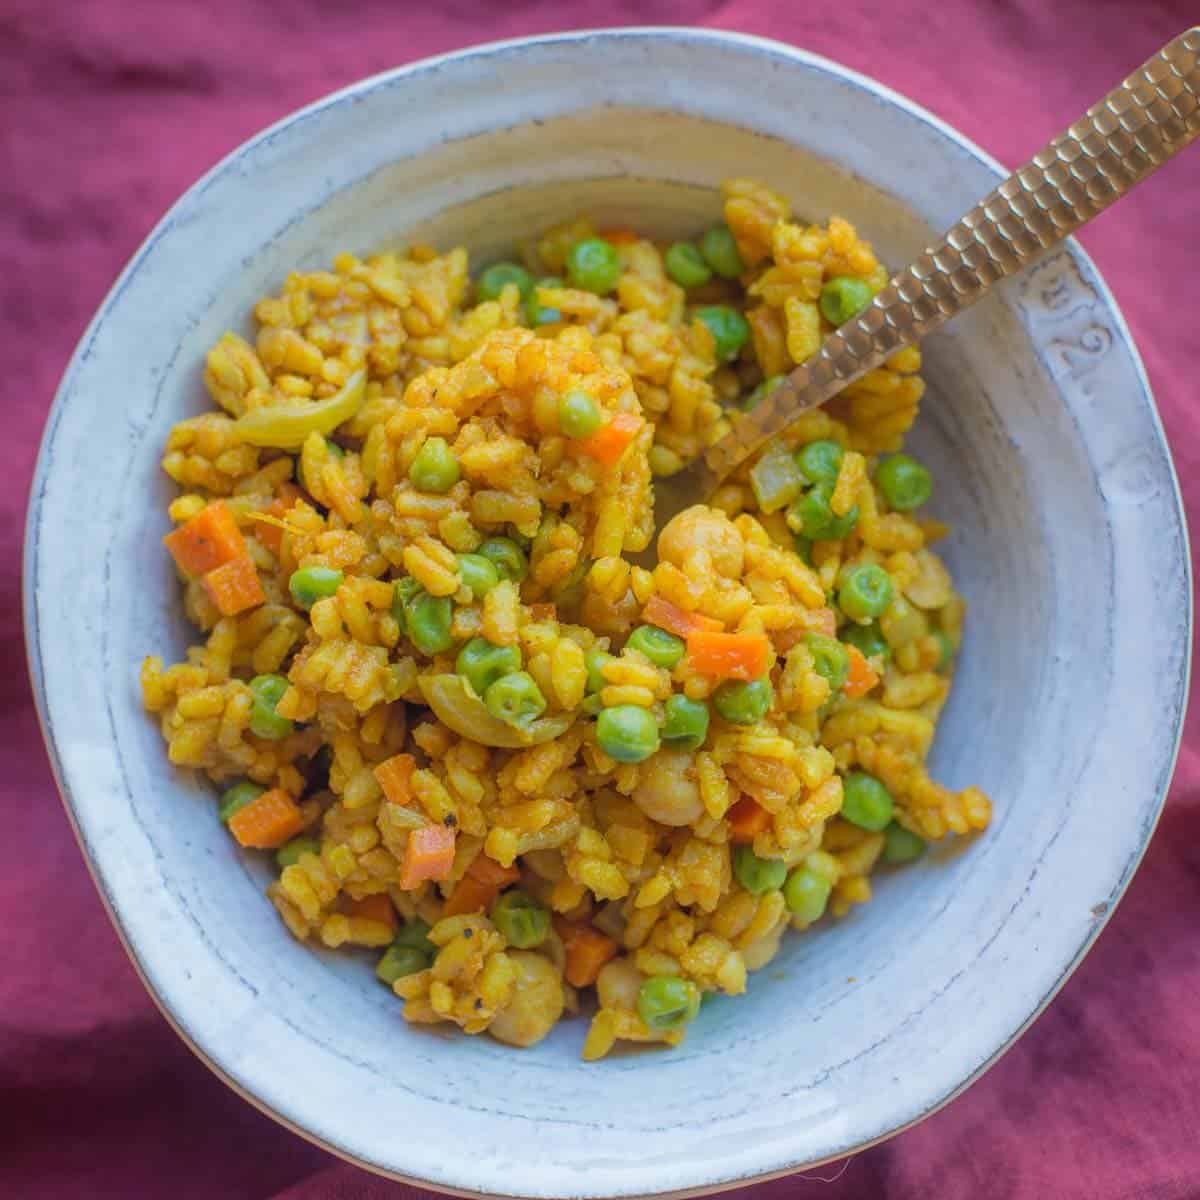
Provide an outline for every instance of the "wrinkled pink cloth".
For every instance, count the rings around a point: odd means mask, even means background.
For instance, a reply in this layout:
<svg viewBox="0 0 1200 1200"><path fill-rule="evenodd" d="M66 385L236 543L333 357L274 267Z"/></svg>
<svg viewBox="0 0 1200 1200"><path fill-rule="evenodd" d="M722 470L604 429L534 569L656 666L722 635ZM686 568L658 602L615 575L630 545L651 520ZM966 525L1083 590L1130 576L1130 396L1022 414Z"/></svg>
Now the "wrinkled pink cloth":
<svg viewBox="0 0 1200 1200"><path fill-rule="evenodd" d="M850 64L923 103L1013 166L1200 14L1195 0L835 0L815 4L765 0L444 0L435 4L247 0L0 0L0 363L7 433L0 441L0 663L0 788L5 799L0 862L0 1194L30 1200L90 1197L358 1199L428 1195L377 1179L292 1136L231 1093L187 1051L154 1009L109 927L52 785L25 677L19 609L19 549L29 480L46 411L73 345L118 271L170 202L223 154L268 123L333 89L396 64L477 41L575 26L699 22L779 38ZM1036 1197L1157 1200L1200 1196L1200 722L1192 716L1166 814L1140 873L1097 946L1044 1016L984 1079L928 1122L844 1163L737 1193L745 1200L823 1200ZM1200 424L1195 381L1200 355L1200 146L1083 234L1122 305L1148 365L1191 512L1200 511Z"/></svg>

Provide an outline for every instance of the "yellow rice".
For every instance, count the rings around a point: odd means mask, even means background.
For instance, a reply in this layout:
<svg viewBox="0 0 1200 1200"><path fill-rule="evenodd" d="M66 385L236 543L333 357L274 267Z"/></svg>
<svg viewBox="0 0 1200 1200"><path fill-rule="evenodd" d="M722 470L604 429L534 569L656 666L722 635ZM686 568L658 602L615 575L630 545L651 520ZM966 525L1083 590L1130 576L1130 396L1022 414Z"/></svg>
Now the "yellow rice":
<svg viewBox="0 0 1200 1200"><path fill-rule="evenodd" d="M399 920L432 925L425 968L394 981L409 1022L444 1022L526 1046L581 1009L581 995L565 980L561 924L534 950L513 948L485 912L444 917L442 904L479 854L520 870L519 888L573 926L590 925L617 943L616 957L600 972L584 1054L595 1059L622 1041L678 1043L684 1030L647 1025L637 999L647 977L676 976L703 992L740 993L775 954L793 918L778 885L752 894L731 868L730 808L748 796L768 814L752 851L824 880L834 918L869 899L886 837L840 817L846 773L869 772L892 793L895 823L929 841L986 827L991 805L976 787L956 792L932 780L924 764L952 682L944 651L961 643L964 605L930 544L947 531L936 519L890 510L873 478L881 456L899 450L923 394L920 350L910 346L785 435L789 449L823 438L844 448L829 508L840 518L857 506L858 524L842 540L816 542L806 563L781 512L762 514L746 468L665 531L652 572L629 562L652 538L652 476L672 473L729 430L729 413L763 382L811 356L831 329L818 304L824 282L845 275L881 287L887 276L870 247L838 216L821 225L794 220L785 199L751 180L726 183L724 219L736 240L745 273L686 293L664 272L663 246L630 235L615 237L622 274L607 297L554 283L534 295L562 318L531 329L517 285L477 303L464 248L334 258L331 270L288 275L279 293L258 302L254 343L229 332L209 351L204 378L215 409L173 428L162 465L182 491L168 511L177 524L224 498L244 535L267 600L249 611L222 617L198 580L182 577L185 612L200 634L181 664L144 661L141 688L177 766L198 769L223 788L246 779L296 798L316 847L285 867L267 891L290 932L316 945L385 948L394 926L356 913L351 902L386 894ZM772 708L752 726L712 720L701 748L618 763L597 744L595 710L629 704L661 718L672 693L707 701L717 685L685 659L669 670L622 646L651 596L775 642ZM508 750L451 731L428 707L420 681L454 672L456 648L472 636L517 649L563 731L543 744ZM787 635L830 604L847 569L864 562L884 567L895 591L880 625L890 649L878 686L853 700L831 689L806 641ZM251 445L238 432L243 414L334 397L362 369L366 399L329 441L314 432L293 452ZM582 455L558 427L558 399L579 389L605 414L642 414L648 420L613 468ZM396 580L406 577L453 604L453 650L423 655L407 638L393 609ZM476 598L461 580L457 558L496 534L515 538L528 553L527 575ZM447 878L401 889L402 862L411 831L435 822L456 830L455 862ZM728 303L745 314L751 336L734 362L723 365L695 304ZM276 710L293 731L271 741L251 733L252 676L283 674L289 685ZM534 236L524 253L537 276L561 271L568 247L596 232L586 219ZM420 491L408 473L424 442L448 442L462 475L444 494ZM288 592L292 573L310 565L342 570L342 585L305 612ZM408 805L387 801L373 768L401 752L416 758ZM587 652L609 649L598 692L588 688ZM266 511L301 478L304 490L280 519Z"/></svg>

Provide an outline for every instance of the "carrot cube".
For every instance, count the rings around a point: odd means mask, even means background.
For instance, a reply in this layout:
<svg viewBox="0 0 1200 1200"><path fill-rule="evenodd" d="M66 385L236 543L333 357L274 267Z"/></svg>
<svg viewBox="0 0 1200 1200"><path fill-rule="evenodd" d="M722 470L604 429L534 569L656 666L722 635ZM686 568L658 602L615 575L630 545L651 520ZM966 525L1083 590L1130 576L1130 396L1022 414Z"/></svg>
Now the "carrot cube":
<svg viewBox="0 0 1200 1200"><path fill-rule="evenodd" d="M357 900L351 900L346 905L347 915L367 919L388 925L393 929L397 928L398 920L397 912L387 893L376 893Z"/></svg>
<svg viewBox="0 0 1200 1200"><path fill-rule="evenodd" d="M758 834L766 831L771 826L771 815L749 796L744 796L728 810L727 816L730 826L731 841L736 844L750 844Z"/></svg>
<svg viewBox="0 0 1200 1200"><path fill-rule="evenodd" d="M555 928L563 943L565 954L565 977L571 985L578 988L588 986L594 983L602 967L618 953L617 943L590 925L571 922L557 916L554 920Z"/></svg>
<svg viewBox="0 0 1200 1200"><path fill-rule="evenodd" d="M620 460L628 446L632 443L645 424L644 418L637 414L621 412L614 415L608 423L587 437L579 440L576 444L580 452L606 466L613 466Z"/></svg>
<svg viewBox="0 0 1200 1200"><path fill-rule="evenodd" d="M689 634L687 640L688 658L697 672L710 678L752 681L760 678L766 674L771 664L771 643L765 634L699 631Z"/></svg>
<svg viewBox="0 0 1200 1200"><path fill-rule="evenodd" d="M415 766L415 758L409 754L398 754L380 763L374 768L373 773L389 802L402 805L408 805L412 798L411 779Z"/></svg>
<svg viewBox="0 0 1200 1200"><path fill-rule="evenodd" d="M280 787L263 793L233 814L228 823L230 830L241 847L260 849L274 849L284 844L303 829L304 823L302 812L294 799Z"/></svg>
<svg viewBox="0 0 1200 1200"><path fill-rule="evenodd" d="M199 513L163 539L179 568L189 576L200 576L246 553L245 540L230 509L223 501L213 501Z"/></svg>
<svg viewBox="0 0 1200 1200"><path fill-rule="evenodd" d="M402 890L411 890L426 880L439 880L448 877L453 865L455 852L455 831L442 825L430 825L414 830L409 836L401 866L399 885Z"/></svg>
<svg viewBox="0 0 1200 1200"><path fill-rule="evenodd" d="M223 616L232 616L266 602L266 597L255 565L247 554L233 559L205 573L200 581L215 606Z"/></svg>
<svg viewBox="0 0 1200 1200"><path fill-rule="evenodd" d="M660 596L654 595L648 599L643 609L642 617L645 622L685 639L693 632L717 632L724 629L720 621L695 612L690 612L679 607Z"/></svg>

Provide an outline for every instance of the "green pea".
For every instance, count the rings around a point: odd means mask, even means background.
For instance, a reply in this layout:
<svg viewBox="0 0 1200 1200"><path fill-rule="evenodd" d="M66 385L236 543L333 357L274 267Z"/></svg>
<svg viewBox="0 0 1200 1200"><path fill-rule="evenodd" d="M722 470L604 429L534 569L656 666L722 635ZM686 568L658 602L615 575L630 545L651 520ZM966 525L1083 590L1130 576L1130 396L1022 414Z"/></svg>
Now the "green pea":
<svg viewBox="0 0 1200 1200"><path fill-rule="evenodd" d="M525 671L513 671L491 683L483 697L488 711L496 719L518 728L526 727L546 710L546 701L533 678Z"/></svg>
<svg viewBox="0 0 1200 1200"><path fill-rule="evenodd" d="M874 295L873 288L864 280L847 276L838 276L829 280L822 286L819 297L820 310L830 324L838 327L856 316L869 305Z"/></svg>
<svg viewBox="0 0 1200 1200"><path fill-rule="evenodd" d="M674 749L685 750L695 750L703 744L706 738L710 718L708 708L703 702L692 700L681 694L672 694L664 704L664 720L661 733L663 743Z"/></svg>
<svg viewBox="0 0 1200 1200"><path fill-rule="evenodd" d="M276 714L276 706L289 687L287 679L279 675L268 674L254 677L249 685L253 698L249 727L254 735L265 740L277 740L288 736L293 730L293 722Z"/></svg>
<svg viewBox="0 0 1200 1200"><path fill-rule="evenodd" d="M789 912L806 925L815 923L824 914L831 891L831 884L827 879L803 865L793 870L788 877L783 890L784 901Z"/></svg>
<svg viewBox="0 0 1200 1200"><path fill-rule="evenodd" d="M564 286L564 281L556 277L545 277L538 279L534 288L525 303L526 315L530 325L537 326L557 323L563 319L561 311L555 308L541 305L537 298L537 288L560 289Z"/></svg>
<svg viewBox="0 0 1200 1200"><path fill-rule="evenodd" d="M773 700L773 692L768 680L761 679L749 682L732 680L721 684L713 696L713 703L720 716L728 722L736 724L754 724L763 718L770 708Z"/></svg>
<svg viewBox="0 0 1200 1200"><path fill-rule="evenodd" d="M905 512L918 508L929 500L932 492L932 478L930 472L921 464L906 454L897 454L884 461L877 470L875 480L888 504L893 510Z"/></svg>
<svg viewBox="0 0 1200 1200"><path fill-rule="evenodd" d="M620 762L641 762L656 752L659 747L659 731L653 715L649 710L633 705L620 705L601 710L597 720L597 741L601 749L612 758Z"/></svg>
<svg viewBox="0 0 1200 1200"><path fill-rule="evenodd" d="M615 288L621 273L618 253L610 243L600 238L589 238L576 243L569 249L566 260L566 275L573 287L600 295L606 295Z"/></svg>
<svg viewBox="0 0 1200 1200"><path fill-rule="evenodd" d="M480 275L476 284L476 294L479 301L499 300L503 288L510 283L517 285L522 300L526 299L533 290L534 284L533 278L529 272L517 264L510 262L499 262L488 267Z"/></svg>
<svg viewBox="0 0 1200 1200"><path fill-rule="evenodd" d="M506 675L521 670L522 660L520 649L516 646L497 646L481 637L475 637L466 643L459 652L456 662L456 672L465 679L478 696L483 697L492 683Z"/></svg>
<svg viewBox="0 0 1200 1200"><path fill-rule="evenodd" d="M835 485L831 482L825 481L817 484L792 504L787 513L788 524L794 530L813 540L839 540L845 537L854 529L859 517L859 508L855 506L843 516L836 516L829 505Z"/></svg>
<svg viewBox="0 0 1200 1200"><path fill-rule="evenodd" d="M706 283L712 278L712 271L706 263L700 251L692 242L677 242L668 249L664 257L664 263L667 274L678 285L685 288L694 288Z"/></svg>
<svg viewBox="0 0 1200 1200"><path fill-rule="evenodd" d="M501 579L520 582L528 571L528 560L526 554L512 537L494 537L486 540L477 549L476 553L487 559L496 567Z"/></svg>
<svg viewBox="0 0 1200 1200"><path fill-rule="evenodd" d="M886 660L891 657L891 650L877 622L866 625L851 624L841 631L841 640L856 647L867 658L880 657Z"/></svg>
<svg viewBox="0 0 1200 1200"><path fill-rule="evenodd" d="M560 400L558 406L559 427L566 437L574 439L586 438L597 431L605 422L605 414L596 400L585 392L580 390L574 390L565 394Z"/></svg>
<svg viewBox="0 0 1200 1200"><path fill-rule="evenodd" d="M276 861L281 870L298 863L302 855L307 854L320 855L320 844L318 840L310 837L301 836L292 839L276 851Z"/></svg>
<svg viewBox="0 0 1200 1200"><path fill-rule="evenodd" d="M894 806L893 798L883 783L870 774L855 771L847 775L844 780L844 792L841 816L846 820L862 828L873 831L880 831L886 828L892 817Z"/></svg>
<svg viewBox="0 0 1200 1200"><path fill-rule="evenodd" d="M758 857L749 845L736 846L733 856L733 872L738 881L746 891L756 895L781 888L787 875L787 867L782 861Z"/></svg>
<svg viewBox="0 0 1200 1200"><path fill-rule="evenodd" d="M587 692L592 693L599 692L606 684L603 674L604 665L615 660L614 656L597 647L593 647L587 651L585 658L587 673Z"/></svg>
<svg viewBox="0 0 1200 1200"><path fill-rule="evenodd" d="M681 1028L691 1022L698 1013L700 1005L700 993L695 984L675 976L653 976L643 982L638 992L637 1005L638 1014L648 1027L657 1031L671 1031Z"/></svg>
<svg viewBox="0 0 1200 1200"><path fill-rule="evenodd" d="M307 481L304 473L301 454L297 454L295 461L295 473L298 484L307 491L309 490ZM344 458L345 452L340 445L327 438L325 440L327 453L334 458Z"/></svg>
<svg viewBox="0 0 1200 1200"><path fill-rule="evenodd" d="M744 316L736 309L726 305L712 305L696 309L694 315L698 319L707 327L715 342L717 361L724 363L734 360L750 337L750 328Z"/></svg>
<svg viewBox="0 0 1200 1200"><path fill-rule="evenodd" d="M843 613L853 621L864 622L878 617L886 610L892 599L893 589L891 579L886 570L877 564L867 563L852 568L845 574L838 591L838 603Z"/></svg>
<svg viewBox="0 0 1200 1200"><path fill-rule="evenodd" d="M509 890L498 899L491 910L491 920L510 945L520 949L533 949L544 942L550 931L550 912L531 896L521 890Z"/></svg>
<svg viewBox="0 0 1200 1200"><path fill-rule="evenodd" d="M375 971L377 978L390 987L400 978L415 974L428 968L431 960L419 950L393 943L385 951L379 960Z"/></svg>
<svg viewBox="0 0 1200 1200"><path fill-rule="evenodd" d="M629 636L626 646L643 654L653 665L667 669L673 669L683 658L686 648L683 640L665 630L652 625L643 625L636 628Z"/></svg>
<svg viewBox="0 0 1200 1200"><path fill-rule="evenodd" d="M897 823L893 820L884 830L885 840L882 855L883 861L890 864L903 864L916 860L925 852L927 845L923 839Z"/></svg>
<svg viewBox="0 0 1200 1200"><path fill-rule="evenodd" d="M453 644L451 633L453 607L449 597L433 597L422 589L412 596L405 607L407 635L414 647L424 654L431 657L449 650Z"/></svg>
<svg viewBox="0 0 1200 1200"><path fill-rule="evenodd" d="M953 643L948 634L941 630L935 630L933 635L939 644L939 658L935 670L940 673L946 673L952 665L955 653Z"/></svg>
<svg viewBox="0 0 1200 1200"><path fill-rule="evenodd" d="M499 583L500 575L494 563L482 555L474 553L459 553L456 557L461 583L471 591L474 600L481 599Z"/></svg>
<svg viewBox="0 0 1200 1200"><path fill-rule="evenodd" d="M849 657L844 648L836 639L815 633L809 633L804 640L813 658L815 671L829 683L831 693L837 693L845 684L849 671Z"/></svg>
<svg viewBox="0 0 1200 1200"><path fill-rule="evenodd" d="M226 824L235 813L265 792L266 788L249 781L243 781L232 786L222 793L219 800L218 815L221 822Z"/></svg>
<svg viewBox="0 0 1200 1200"><path fill-rule="evenodd" d="M740 256L734 236L726 225L718 225L705 232L700 241L700 251L706 263L719 276L726 279L734 279L741 275L745 268Z"/></svg>
<svg viewBox="0 0 1200 1200"><path fill-rule="evenodd" d="M443 437L430 437L424 443L409 468L408 476L413 485L422 492L441 494L449 491L460 479L459 463Z"/></svg>
<svg viewBox="0 0 1200 1200"><path fill-rule="evenodd" d="M321 566L309 566L300 568L292 574L289 580L289 590L297 605L306 610L310 609L318 599L330 597L336 593L344 578L343 572L337 569Z"/></svg>
<svg viewBox="0 0 1200 1200"><path fill-rule="evenodd" d="M796 462L808 483L836 482L844 455L843 449L837 442L830 440L819 440L805 445L796 454Z"/></svg>
<svg viewBox="0 0 1200 1200"><path fill-rule="evenodd" d="M398 934L391 944L398 947L414 948L431 959L437 954L437 947L427 939L431 927L429 923L418 917L414 917L403 924Z"/></svg>
<svg viewBox="0 0 1200 1200"><path fill-rule="evenodd" d="M744 411L751 411L786 380L786 376L781 374L772 376L760 382L745 398L738 406Z"/></svg>

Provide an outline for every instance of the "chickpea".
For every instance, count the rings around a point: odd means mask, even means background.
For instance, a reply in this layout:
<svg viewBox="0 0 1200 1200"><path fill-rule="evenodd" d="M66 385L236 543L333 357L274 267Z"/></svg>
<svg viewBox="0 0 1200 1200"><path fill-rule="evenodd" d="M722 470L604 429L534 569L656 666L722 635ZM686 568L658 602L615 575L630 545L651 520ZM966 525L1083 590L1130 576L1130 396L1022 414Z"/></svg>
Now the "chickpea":
<svg viewBox="0 0 1200 1200"><path fill-rule="evenodd" d="M596 981L597 995L601 1006L605 1008L626 1011L636 1011L638 993L645 978L628 957L621 957L608 962L600 971Z"/></svg>
<svg viewBox="0 0 1200 1200"><path fill-rule="evenodd" d="M509 1004L496 1015L487 1030L496 1039L513 1046L528 1047L540 1042L550 1031L562 1015L565 999L562 980L557 969L548 959L537 953L511 950L506 953L517 972L513 996Z"/></svg>
<svg viewBox="0 0 1200 1200"><path fill-rule="evenodd" d="M633 795L634 803L651 819L669 826L685 826L694 823L704 812L692 754L685 751L661 750L644 762Z"/></svg>
<svg viewBox="0 0 1200 1200"><path fill-rule="evenodd" d="M665 526L659 536L658 547L659 558L682 568L687 560L699 552L707 553L716 572L724 578L738 578L743 571L745 545L741 534L730 519L721 511L702 505L695 505L678 514Z"/></svg>

